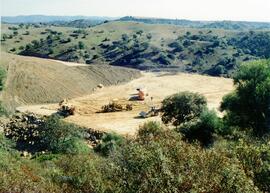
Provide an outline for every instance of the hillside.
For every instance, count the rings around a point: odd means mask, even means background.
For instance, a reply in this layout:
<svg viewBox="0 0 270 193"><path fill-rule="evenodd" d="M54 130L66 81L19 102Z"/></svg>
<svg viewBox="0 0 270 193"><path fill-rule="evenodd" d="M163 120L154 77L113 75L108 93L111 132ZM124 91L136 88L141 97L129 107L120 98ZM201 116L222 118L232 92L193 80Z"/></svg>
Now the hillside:
<svg viewBox="0 0 270 193"><path fill-rule="evenodd" d="M266 30L246 31L228 30L209 28L191 28L165 24L147 24L139 22L119 21L112 21L94 27L86 28L58 27L47 24L24 24L18 25L2 24L1 48L5 51L21 55L42 57L74 62L85 63L89 64L94 63L104 63L119 66L129 67L146 70L169 70L200 73L218 76L230 76L237 69L238 65L244 61L270 57L270 32Z"/></svg>
<svg viewBox="0 0 270 193"><path fill-rule="evenodd" d="M92 93L98 84L109 85L118 84L140 76L139 72L135 70L105 65L101 65L97 66L93 65L85 66L69 66L60 62L30 57L17 56L5 53L1 53L1 60L0 65L7 69L7 76L2 98L3 104L10 110L14 110L15 107L20 105L46 103L59 102L61 99L78 97L87 94Z"/></svg>

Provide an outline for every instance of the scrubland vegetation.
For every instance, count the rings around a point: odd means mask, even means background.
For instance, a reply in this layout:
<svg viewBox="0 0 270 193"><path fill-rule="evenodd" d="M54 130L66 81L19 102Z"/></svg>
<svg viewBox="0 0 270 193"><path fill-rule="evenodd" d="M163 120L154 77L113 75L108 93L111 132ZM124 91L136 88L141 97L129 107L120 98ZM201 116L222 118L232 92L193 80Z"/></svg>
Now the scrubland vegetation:
<svg viewBox="0 0 270 193"><path fill-rule="evenodd" d="M161 110L163 125L152 121L142 125L134 137L125 137L112 133L104 134L98 145L93 150L88 144L86 130L62 121L59 116L53 116L39 120L32 126L22 131L14 125L10 125L0 137L0 192L139 192L207 192L211 193L222 192L226 193L261 192L270 192L270 153L269 122L270 112L269 107L270 89L270 60L263 60L255 62L244 63L234 75L235 91L224 98L220 108L224 111L224 118L218 117L215 112L208 109L206 99L197 93L183 92L170 96L163 101Z"/></svg>
<svg viewBox="0 0 270 193"><path fill-rule="evenodd" d="M110 85L126 81L139 76L139 72L127 71L123 69L114 70L108 66L99 67L100 63L146 70L169 70L175 72L181 71L219 76L233 77L235 90L223 98L220 109L223 113L221 117L213 110L208 108L206 98L198 93L180 92L167 97L162 102L160 110L162 123L150 122L141 125L135 136L121 136L115 133L102 133L97 136L89 134L89 130L66 122L59 116L40 117L31 114L23 115L19 114L9 115L4 107L0 106L1 119L5 120L13 116L7 124L1 121L0 136L0 193L15 192L35 193L60 192L70 193L111 192L178 192L233 193L270 192L270 39L269 24L252 22L225 22L204 23L181 20L151 19L139 19L127 17L114 21L97 20L95 24L84 20L59 23L2 24L1 45L2 51L14 54L90 64L89 66L68 68L55 62L11 55L5 53L2 62L9 65L0 65L0 91L9 91L5 97L14 101L35 102L43 103L59 101L63 96L72 98L85 91L91 91L99 84ZM34 82L38 85L46 85L41 92L44 96L34 94L36 89ZM19 89L31 90L21 97ZM7 78L7 73L14 73L14 78ZM57 81L64 84L51 87ZM33 74L32 68L37 68Z"/></svg>
<svg viewBox="0 0 270 193"><path fill-rule="evenodd" d="M105 63L141 69L169 69L206 74L217 76L231 76L242 62L250 60L269 58L270 54L269 48L270 44L270 38L269 29L251 28L246 27L245 30L225 30L220 27L207 28L203 27L180 26L153 24L148 22L142 23L137 23L135 21L118 20L104 23L93 27L79 28L54 26L49 24L27 24L15 25L3 24L1 40L1 46L5 51L22 55L57 59L66 61L86 63L86 64L99 63Z"/></svg>

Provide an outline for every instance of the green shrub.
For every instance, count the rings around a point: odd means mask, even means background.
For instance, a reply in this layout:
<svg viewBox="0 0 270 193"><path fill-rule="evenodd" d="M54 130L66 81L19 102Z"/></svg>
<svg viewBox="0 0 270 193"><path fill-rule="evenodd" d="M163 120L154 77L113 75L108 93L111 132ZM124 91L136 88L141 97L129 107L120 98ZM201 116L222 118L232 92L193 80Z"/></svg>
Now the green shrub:
<svg viewBox="0 0 270 193"><path fill-rule="evenodd" d="M89 149L83 141L83 136L82 131L80 131L78 127L72 124L63 122L60 118L59 116L55 115L49 117L46 121L42 132L41 135L42 144L50 151L54 153L70 153L68 154L81 153L88 152Z"/></svg>
<svg viewBox="0 0 270 193"><path fill-rule="evenodd" d="M195 118L199 117L202 112L206 107L207 102L206 101L205 97L196 93L186 92L181 92L179 93L178 93L168 97L162 101L162 105L161 109L162 115L162 121L166 124L171 122L174 126L178 126L185 122L190 121Z"/></svg>
<svg viewBox="0 0 270 193"><path fill-rule="evenodd" d="M109 173L105 175L105 172L109 170L103 167L107 165L107 160L102 160L102 159L92 155L79 155L77 156L64 156L60 159L55 162L60 171L59 173L54 174L53 178L56 184L60 186L63 192L71 193L76 192L88 193L92 192L96 192L100 193L105 192L106 186L109 183L103 178L107 175L111 175Z"/></svg>
<svg viewBox="0 0 270 193"><path fill-rule="evenodd" d="M94 150L97 152L101 153L102 155L107 156L112 152L119 148L123 143L124 139L121 136L114 133L106 133L108 134L104 134L104 136L102 138L100 143L96 146Z"/></svg>
<svg viewBox="0 0 270 193"><path fill-rule="evenodd" d="M213 150L205 150L193 145L188 144L182 141L180 135L171 130L161 130L154 138L148 138L137 136L137 138L128 140L120 149L110 156L113 163L109 164L110 168L107 172L113 172L108 174L111 182L114 186L112 192L189 192L203 192L214 193L218 192L223 193L231 192L238 193L258 192L252 181L248 178L238 161L233 159L229 159L224 153ZM146 128L140 128L144 130L149 130ZM154 126L150 123L150 127ZM138 133L146 133L140 131Z"/></svg>
<svg viewBox="0 0 270 193"><path fill-rule="evenodd" d="M236 145L232 146L231 147L231 151L239 160L243 166L244 170L245 170L246 174L252 178L256 186L258 186L261 190L265 192L269 192L270 190L270 148L269 144L260 142L255 143L241 139Z"/></svg>
<svg viewBox="0 0 270 193"><path fill-rule="evenodd" d="M193 142L194 140L198 140L203 146L206 146L213 143L213 134L217 132L221 127L221 123L218 117L217 116L215 111L204 110L201 114L197 120L188 122L182 125L179 129L179 130L188 141Z"/></svg>

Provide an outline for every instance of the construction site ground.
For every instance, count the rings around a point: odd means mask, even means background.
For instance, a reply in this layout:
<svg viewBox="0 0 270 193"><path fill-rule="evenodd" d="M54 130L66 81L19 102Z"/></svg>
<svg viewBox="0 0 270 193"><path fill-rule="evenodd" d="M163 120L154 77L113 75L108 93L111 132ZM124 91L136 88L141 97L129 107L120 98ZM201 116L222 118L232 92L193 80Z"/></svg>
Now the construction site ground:
<svg viewBox="0 0 270 193"><path fill-rule="evenodd" d="M209 108L218 111L219 106L223 96L233 90L233 83L231 79L217 77L205 76L194 74L178 73L174 74L162 72L163 73L156 73L144 72L142 77L120 85L106 87L97 89L93 94L68 100L68 103L76 107L76 112L74 116L70 116L64 119L72 123L89 128L109 132L115 132L124 135L134 135L139 127L141 125L145 122L153 120L156 121L160 121L160 116L143 119L138 116L141 111L148 111L151 106L155 106L160 107L162 99L170 95L182 91L186 91L197 92L204 95L207 99ZM18 108L18 110L24 112L28 111L39 114L48 115L57 111L58 104L46 104L42 105L23 106ZM127 111L107 113L99 113L102 106L107 104L113 101L124 105L129 104L133 105L133 111ZM141 88L145 89L148 95L144 101L131 100L137 93L136 88Z"/></svg>

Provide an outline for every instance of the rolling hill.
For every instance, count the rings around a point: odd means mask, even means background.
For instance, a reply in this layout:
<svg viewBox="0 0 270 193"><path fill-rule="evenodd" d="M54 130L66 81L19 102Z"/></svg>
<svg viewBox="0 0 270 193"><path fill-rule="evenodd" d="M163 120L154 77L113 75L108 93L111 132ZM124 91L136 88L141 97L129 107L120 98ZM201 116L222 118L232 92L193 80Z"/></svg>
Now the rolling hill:
<svg viewBox="0 0 270 193"><path fill-rule="evenodd" d="M119 66L123 66L145 70L168 70L190 72L220 76L231 76L240 64L244 61L270 57L270 30L255 30L251 31L233 30L227 30L215 28L183 27L178 25L164 24L147 24L142 22L126 21L111 21L93 27L81 28L54 26L47 24L23 24L19 25L3 24L2 27L1 48L5 51L12 53L21 55L55 59L66 61L84 63L90 64L94 63L98 64L103 63Z"/></svg>

